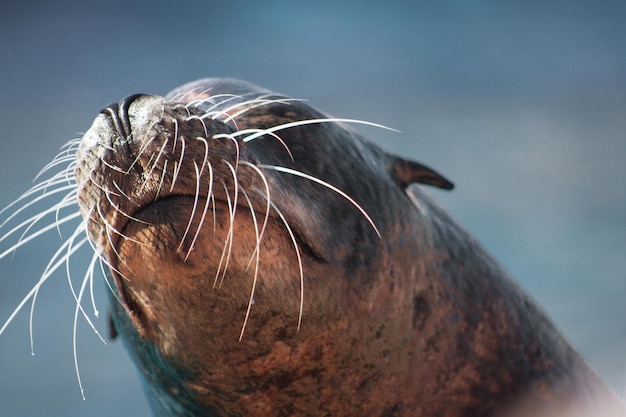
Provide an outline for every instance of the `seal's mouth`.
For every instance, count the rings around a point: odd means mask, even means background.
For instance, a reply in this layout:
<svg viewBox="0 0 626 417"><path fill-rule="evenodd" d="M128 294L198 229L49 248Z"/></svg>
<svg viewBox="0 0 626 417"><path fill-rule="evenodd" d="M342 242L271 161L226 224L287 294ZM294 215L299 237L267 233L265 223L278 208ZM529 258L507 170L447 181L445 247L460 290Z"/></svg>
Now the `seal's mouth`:
<svg viewBox="0 0 626 417"><path fill-rule="evenodd" d="M255 165L240 156L240 143L232 136L233 128L218 120L203 118L203 112L193 106L167 101L161 97L135 94L102 109L93 126L86 134L78 154L78 167L76 174L79 185L79 201L83 215L89 219L88 230L97 247L114 249L119 240L124 237L123 230L129 222L136 221L135 214L151 204L176 197L185 197L194 202L194 210L199 209L198 200L202 198L213 201L218 199L234 206L241 205L237 198L239 182L238 171L244 165L250 167Z"/></svg>

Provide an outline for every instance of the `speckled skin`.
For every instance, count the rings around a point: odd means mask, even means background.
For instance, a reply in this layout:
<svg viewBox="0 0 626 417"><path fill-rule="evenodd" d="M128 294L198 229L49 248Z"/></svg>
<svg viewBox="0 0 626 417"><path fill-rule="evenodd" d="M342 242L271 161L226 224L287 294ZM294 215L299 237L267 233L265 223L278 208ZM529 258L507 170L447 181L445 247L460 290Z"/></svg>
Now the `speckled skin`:
<svg viewBox="0 0 626 417"><path fill-rule="evenodd" d="M239 341L253 283L256 230L263 221L266 201L257 190L265 190L258 174L246 164L237 164L238 187L248 193L250 204L240 198L233 226L232 251L223 281L215 278L230 224L228 199L222 181L233 197L233 177L223 160L235 165L238 154L232 140L212 141L207 155L214 168L215 217L211 210L200 226L202 214L196 209L192 230L201 229L190 253L191 237L182 238L191 217L196 189L200 189L199 207L206 203L208 184L206 171L197 182L191 161L205 158L204 148L193 144L193 137L234 132L233 124L206 121L208 133L198 120L185 121L186 113L170 99L186 102L223 93L248 94L247 99L270 93L266 90L235 80L206 79L183 86L164 98L141 96L127 107L129 135L120 134L109 114L100 114L87 134L79 154L82 211L89 221L88 232L112 268L107 272L122 301L112 298L113 321L140 369L155 416L492 416L540 408L559 413L582 404L617 401L533 302L507 275L505 271L414 182L422 182L450 188L451 184L428 168L392 157L343 124L325 123L280 130L280 141L270 136L239 144L239 162L292 167L328 182L353 198L371 216L381 237L352 204L337 193L303 178L262 168L273 202L289 224L299 245L304 277L302 323L298 330L301 292L298 259L289 232L274 210L270 216L261 243L254 300L243 336ZM271 127L285 122L325 116L300 101L252 107L235 121L238 129ZM179 178L170 192L172 176L150 168L149 158L174 130L171 118L177 118L176 134L188 139ZM179 146L164 157L170 161L181 160ZM114 190L116 185L124 191L104 199L102 189Z"/></svg>

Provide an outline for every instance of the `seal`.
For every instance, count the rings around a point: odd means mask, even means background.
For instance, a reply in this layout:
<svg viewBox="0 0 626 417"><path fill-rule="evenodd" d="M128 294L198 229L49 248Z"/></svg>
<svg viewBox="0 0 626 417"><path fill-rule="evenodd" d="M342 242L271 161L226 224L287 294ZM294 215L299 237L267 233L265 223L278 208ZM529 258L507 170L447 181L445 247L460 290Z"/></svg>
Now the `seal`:
<svg viewBox="0 0 626 417"><path fill-rule="evenodd" d="M122 336L141 373L153 413L158 416L487 416L544 411L560 413L595 405L621 408L620 403L554 327L542 311L474 239L429 197L419 183L452 190L453 184L430 167L390 155L369 142L352 127L357 121L330 117L304 103L245 82L231 79L203 79L177 88L165 97L135 94L103 109L76 149L76 196L87 235L104 267L111 290L113 334Z"/></svg>

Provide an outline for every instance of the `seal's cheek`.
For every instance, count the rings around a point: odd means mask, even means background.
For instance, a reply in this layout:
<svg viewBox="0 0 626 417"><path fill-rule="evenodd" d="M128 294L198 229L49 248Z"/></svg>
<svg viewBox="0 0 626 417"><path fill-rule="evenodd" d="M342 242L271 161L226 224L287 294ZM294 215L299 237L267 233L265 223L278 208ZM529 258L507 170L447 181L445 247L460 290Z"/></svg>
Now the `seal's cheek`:
<svg viewBox="0 0 626 417"><path fill-rule="evenodd" d="M134 219L123 230L124 237L119 240L113 266L119 273L117 283L123 299L131 313L131 318L141 337L154 343L162 349L164 354L198 343L208 347L213 343L216 351L223 349L223 340L238 341L244 323L249 315L248 329L259 330L268 316L281 316L287 326L296 328L300 305L300 270L293 243L281 223L270 217L257 249L263 218L257 214L256 225L249 208L238 208L233 222L227 207L218 204L214 211L212 205L205 213L197 208L193 214L193 200L185 197L175 197L154 203L133 215ZM203 207L205 202L201 198L196 207Z"/></svg>

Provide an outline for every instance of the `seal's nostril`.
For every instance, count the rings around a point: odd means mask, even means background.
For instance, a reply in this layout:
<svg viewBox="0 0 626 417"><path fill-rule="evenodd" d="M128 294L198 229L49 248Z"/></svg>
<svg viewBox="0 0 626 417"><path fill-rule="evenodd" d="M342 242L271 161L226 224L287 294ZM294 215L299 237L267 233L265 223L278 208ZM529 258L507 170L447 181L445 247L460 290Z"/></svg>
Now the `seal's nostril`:
<svg viewBox="0 0 626 417"><path fill-rule="evenodd" d="M108 115L112 122L118 134L123 137L126 137L126 133L124 128L119 117L118 112L119 107L118 103L112 103L101 110L100 113L103 114Z"/></svg>
<svg viewBox="0 0 626 417"><path fill-rule="evenodd" d="M109 104L100 111L101 114L105 114L109 116L117 132L124 138L129 138L131 133L131 129L128 111L131 104L140 97L145 95L140 93L131 95L124 98L118 103Z"/></svg>
<svg viewBox="0 0 626 417"><path fill-rule="evenodd" d="M132 102L145 95L140 93L136 94L130 95L122 99L119 104L119 108L118 113L122 123L122 127L124 128L125 136L130 137L131 129L128 112L130 106Z"/></svg>

